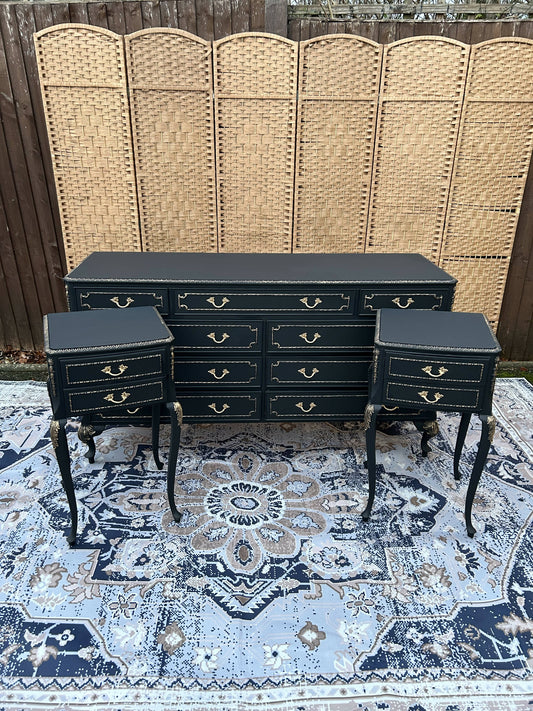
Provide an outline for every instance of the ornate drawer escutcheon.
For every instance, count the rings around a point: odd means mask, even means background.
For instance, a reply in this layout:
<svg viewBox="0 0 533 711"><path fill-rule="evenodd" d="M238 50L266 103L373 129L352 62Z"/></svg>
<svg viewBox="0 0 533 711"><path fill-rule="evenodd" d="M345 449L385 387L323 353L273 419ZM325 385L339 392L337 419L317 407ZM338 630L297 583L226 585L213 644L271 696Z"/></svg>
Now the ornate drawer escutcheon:
<svg viewBox="0 0 533 711"><path fill-rule="evenodd" d="M433 399L430 399L430 397L428 391L422 391L418 392L418 394L426 403L431 404L435 404L445 396L441 393L437 392L435 392Z"/></svg>
<svg viewBox="0 0 533 711"><path fill-rule="evenodd" d="M448 369L443 366L441 366L436 374L432 372L433 368L433 366L429 365L422 368L421 369L423 372L434 378L439 378L443 376L444 374L448 372Z"/></svg>
<svg viewBox="0 0 533 711"><path fill-rule="evenodd" d="M305 367L298 369L298 372L302 374L305 378L310 379L312 378L319 373L319 369L315 368L312 369L311 374L308 375Z"/></svg>
<svg viewBox="0 0 533 711"><path fill-rule="evenodd" d="M107 366L103 368L101 372L107 375L114 377L118 377L122 375L128 368L128 366L122 363L118 365L118 372L112 372L112 366Z"/></svg>
<svg viewBox="0 0 533 711"><path fill-rule="evenodd" d="M222 370L221 375L217 375L216 372L216 368L212 368L207 372L212 375L216 380L221 380L231 373L230 372L229 370L225 368Z"/></svg>
<svg viewBox="0 0 533 711"><path fill-rule="evenodd" d="M121 399L119 400L115 400L114 397L114 393L110 393L105 396L104 397L104 401L105 400L113 404L121 405L122 404L131 396L131 393L124 391L121 394Z"/></svg>
<svg viewBox="0 0 533 711"><path fill-rule="evenodd" d="M229 334L228 334L224 332L220 337L221 338L217 338L215 332L210 332L212 333L207 334L207 338L211 339L215 344L220 344L222 343L229 338L230 338Z"/></svg>
<svg viewBox="0 0 533 711"><path fill-rule="evenodd" d="M321 336L319 332L315 332L312 338L309 338L307 332L303 332L305 333L299 334L299 337L303 339L306 343L311 344L315 343Z"/></svg>
<svg viewBox="0 0 533 711"><path fill-rule="evenodd" d="M224 403L218 410L216 403L212 403L207 406L211 409L217 414L223 414L225 411L230 409L230 405L226 403Z"/></svg>

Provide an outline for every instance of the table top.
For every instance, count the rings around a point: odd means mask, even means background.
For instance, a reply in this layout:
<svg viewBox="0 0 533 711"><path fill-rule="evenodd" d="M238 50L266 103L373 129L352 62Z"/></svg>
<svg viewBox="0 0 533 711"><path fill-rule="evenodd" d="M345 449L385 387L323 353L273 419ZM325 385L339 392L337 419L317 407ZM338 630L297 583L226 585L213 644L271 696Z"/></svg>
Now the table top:
<svg viewBox="0 0 533 711"><path fill-rule="evenodd" d="M124 252L94 252L64 278L66 282L156 282L250 284L343 284L404 283L408 285L440 282L443 286L457 283L455 279L420 254L265 254Z"/></svg>
<svg viewBox="0 0 533 711"><path fill-rule="evenodd" d="M401 311L394 309L383 309L378 312L376 325L375 340L376 345L400 348L427 350L443 350L459 352L473 352L495 354L500 352L501 348L483 314L473 313L417 310Z"/></svg>
<svg viewBox="0 0 533 711"><path fill-rule="evenodd" d="M68 353L79 350L90 351L106 350L171 343L174 338L155 308L151 306L130 308L126 310L106 309L60 313L52 313L44 316L45 353L50 354Z"/></svg>

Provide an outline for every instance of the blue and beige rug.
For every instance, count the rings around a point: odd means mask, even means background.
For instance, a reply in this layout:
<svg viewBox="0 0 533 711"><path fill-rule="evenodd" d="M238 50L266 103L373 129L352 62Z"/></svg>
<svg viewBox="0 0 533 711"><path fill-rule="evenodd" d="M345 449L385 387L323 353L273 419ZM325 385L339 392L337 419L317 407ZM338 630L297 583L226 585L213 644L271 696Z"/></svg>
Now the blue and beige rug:
<svg viewBox="0 0 533 711"><path fill-rule="evenodd" d="M68 511L48 433L50 414L44 383L0 383L0 708L5 710L118 711L162 710L273 711L524 711L533 708L533 440L533 388L523 379L497 380L494 409L499 425L474 505L475 539L467 537L462 513L469 470L477 448L479 421L474 417L463 454L463 481L453 480L452 459L458 415L439 415L440 433L427 460L420 456L420 435L409 422L378 433L378 489L371 522L360 521L366 494L362 427L358 424L276 424L184 426L177 475L177 502L184 515L179 526L171 520L165 493L165 475L153 465L149 430L132 428L109 429L98 438L96 463L88 464L72 423L69 436L81 523L78 548L69 549L65 539Z"/></svg>

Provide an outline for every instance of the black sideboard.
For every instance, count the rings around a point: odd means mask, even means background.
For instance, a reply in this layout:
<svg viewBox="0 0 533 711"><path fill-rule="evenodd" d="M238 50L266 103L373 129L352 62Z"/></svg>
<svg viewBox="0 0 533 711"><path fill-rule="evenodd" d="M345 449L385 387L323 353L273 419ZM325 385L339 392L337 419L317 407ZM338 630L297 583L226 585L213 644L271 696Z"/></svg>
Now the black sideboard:
<svg viewBox="0 0 533 711"><path fill-rule="evenodd" d="M177 398L182 406L185 422L235 421L362 420L368 397L368 370L372 360L376 311L381 308L451 310L456 280L422 256L414 254L317 254L93 253L65 278L69 307L71 311L108 308L126 309L149 305L157 307L176 340L173 352L173 374ZM96 423L149 424L151 412L143 407L95 414L90 418ZM385 417L428 420L428 413L393 408Z"/></svg>

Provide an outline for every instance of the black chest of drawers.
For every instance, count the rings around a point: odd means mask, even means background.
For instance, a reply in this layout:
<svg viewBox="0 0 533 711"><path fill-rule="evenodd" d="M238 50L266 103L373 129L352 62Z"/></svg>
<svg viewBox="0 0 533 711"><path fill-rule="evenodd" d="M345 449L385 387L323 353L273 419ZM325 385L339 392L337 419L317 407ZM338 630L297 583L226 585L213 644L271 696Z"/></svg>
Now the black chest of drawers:
<svg viewBox="0 0 533 711"><path fill-rule="evenodd" d="M276 421L362 419L368 396L368 369L372 360L375 319L379 308L451 310L456 280L420 255L394 254L262 254L93 253L65 278L70 310L112 308L127 309L150 304L159 310L175 339L173 365L176 394L183 407L185 422L231 421ZM142 407L128 414L129 422L141 424L150 418ZM124 420L124 412L95 414L104 422Z"/></svg>

